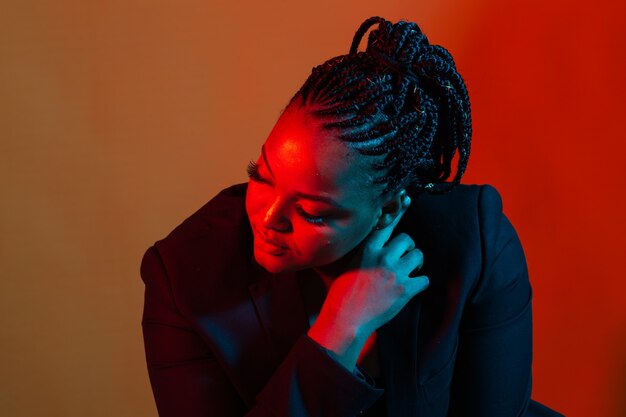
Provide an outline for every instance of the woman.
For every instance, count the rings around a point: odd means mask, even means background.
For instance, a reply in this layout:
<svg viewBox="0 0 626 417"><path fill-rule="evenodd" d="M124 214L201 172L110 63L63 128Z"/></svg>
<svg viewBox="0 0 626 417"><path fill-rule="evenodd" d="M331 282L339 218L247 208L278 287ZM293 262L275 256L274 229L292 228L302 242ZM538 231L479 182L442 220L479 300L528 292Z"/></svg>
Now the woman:
<svg viewBox="0 0 626 417"><path fill-rule="evenodd" d="M140 271L146 287L143 327L149 375L160 416L485 416L558 415L530 399L532 342L531 293L523 252L514 229L502 213L500 197L493 187L459 185L469 156L471 132L470 104L465 86L449 53L443 47L431 45L415 23L370 18L356 32L349 54L332 59L317 67L292 99L262 147L259 159L248 166L249 182L228 187L145 253ZM357 52L362 37L374 23L365 52ZM449 183L453 158L458 151L456 173Z"/></svg>

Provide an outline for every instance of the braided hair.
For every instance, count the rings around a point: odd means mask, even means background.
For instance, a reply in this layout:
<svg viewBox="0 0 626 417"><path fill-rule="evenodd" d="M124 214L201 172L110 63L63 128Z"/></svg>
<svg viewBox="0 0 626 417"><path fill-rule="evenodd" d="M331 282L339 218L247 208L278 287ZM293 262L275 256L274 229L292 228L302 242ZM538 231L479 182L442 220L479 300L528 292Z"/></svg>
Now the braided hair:
<svg viewBox="0 0 626 417"><path fill-rule="evenodd" d="M394 24L380 17L371 17L362 24L355 34L349 54L335 57L316 67L289 103L310 104L314 115L322 119L324 129L335 129L340 140L363 155L377 156L371 166L381 174L374 176L373 183L382 185L384 193L405 187L409 193L421 192L442 193L449 191L460 182L469 158L472 128L469 97L463 80L457 71L452 57L446 49L437 45L431 45L416 23L401 21ZM377 24L378 28L370 32L365 53L357 50L362 38L371 26ZM450 177L452 161L458 149L459 155L456 172L451 182L444 182Z"/></svg>

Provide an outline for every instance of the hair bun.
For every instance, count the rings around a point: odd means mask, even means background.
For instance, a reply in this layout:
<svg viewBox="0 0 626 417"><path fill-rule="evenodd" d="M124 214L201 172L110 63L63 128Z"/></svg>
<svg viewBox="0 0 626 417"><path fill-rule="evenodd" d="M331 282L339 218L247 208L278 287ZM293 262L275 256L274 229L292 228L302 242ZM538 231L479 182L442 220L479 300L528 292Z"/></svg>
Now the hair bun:
<svg viewBox="0 0 626 417"><path fill-rule="evenodd" d="M372 25L378 24L378 28L371 31L369 35L365 53L378 61L382 61L385 64L390 63L396 67L408 68L415 63L416 59L428 53L430 44L427 38L417 24L413 22L404 21L400 21L394 24L381 17L376 16L370 18L363 22L355 34L350 50L351 54L356 53L362 38Z"/></svg>

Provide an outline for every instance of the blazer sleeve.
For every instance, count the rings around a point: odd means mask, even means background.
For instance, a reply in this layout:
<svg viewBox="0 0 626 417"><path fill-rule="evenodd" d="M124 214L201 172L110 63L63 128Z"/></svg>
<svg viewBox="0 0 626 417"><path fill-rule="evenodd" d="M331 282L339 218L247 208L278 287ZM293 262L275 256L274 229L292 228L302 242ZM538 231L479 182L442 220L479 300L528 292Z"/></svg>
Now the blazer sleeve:
<svg viewBox="0 0 626 417"><path fill-rule="evenodd" d="M145 295L142 325L147 366L152 390L160 417L210 417L243 416L253 417L326 416L338 417L355 415L371 406L384 391L374 388L356 375L348 371L320 346L304 334L300 337L257 396L254 405L245 404L220 364L196 330L180 312L176 306L165 268L156 247L150 247L142 259L140 272L145 285Z"/></svg>
<svg viewBox="0 0 626 417"><path fill-rule="evenodd" d="M531 389L532 339L531 290L525 258L522 247L514 228L502 212L502 203L498 193L492 186L483 186L479 195L478 204L482 258L481 274L466 305L460 331L457 358L451 393L450 416L515 417L523 415L529 404Z"/></svg>

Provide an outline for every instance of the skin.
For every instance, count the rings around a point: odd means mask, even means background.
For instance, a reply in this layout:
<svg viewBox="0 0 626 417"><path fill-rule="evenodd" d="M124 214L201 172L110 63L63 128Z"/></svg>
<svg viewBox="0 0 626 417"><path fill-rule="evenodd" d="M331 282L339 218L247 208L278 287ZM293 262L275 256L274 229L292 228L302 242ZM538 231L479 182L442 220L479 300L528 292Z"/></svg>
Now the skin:
<svg viewBox="0 0 626 417"><path fill-rule="evenodd" d="M312 115L309 108L291 105L281 116L264 144L257 162L258 174L251 177L246 197L246 208L254 236L254 256L259 265L274 273L308 270L324 282L327 292L318 316L308 333L311 338L334 354L337 360L349 369L353 368L367 340L374 331L395 316L410 299L429 285L426 276L409 278L409 274L422 266L423 255L408 235L401 233L390 240L391 233L411 202L404 189L381 197L380 190L371 186L371 161L351 150L330 132L321 128L320 121ZM319 200L332 198L332 202Z"/></svg>

